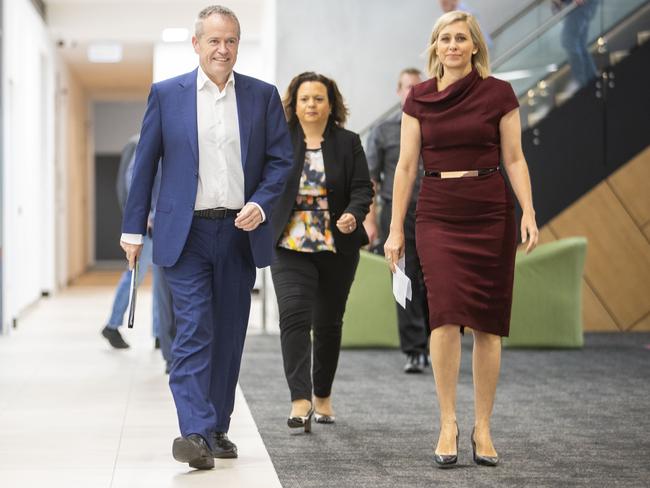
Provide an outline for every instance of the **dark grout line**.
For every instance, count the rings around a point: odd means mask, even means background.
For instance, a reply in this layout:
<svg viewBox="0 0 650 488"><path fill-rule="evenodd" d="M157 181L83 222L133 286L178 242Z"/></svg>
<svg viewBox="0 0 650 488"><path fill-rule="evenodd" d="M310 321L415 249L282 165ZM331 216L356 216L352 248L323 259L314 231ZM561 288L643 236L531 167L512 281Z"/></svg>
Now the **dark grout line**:
<svg viewBox="0 0 650 488"><path fill-rule="evenodd" d="M128 391L127 395L126 404L124 411L118 444L110 482L109 488L111 488L113 485L116 469L121 447L123 437L125 429L126 420L133 389L135 381L135 373L137 370L137 368L131 368L131 372ZM131 360L136 361L135 357Z"/></svg>
<svg viewBox="0 0 650 488"><path fill-rule="evenodd" d="M650 316L650 310L643 315L629 327L625 330L627 331L631 331L641 322L649 316Z"/></svg>

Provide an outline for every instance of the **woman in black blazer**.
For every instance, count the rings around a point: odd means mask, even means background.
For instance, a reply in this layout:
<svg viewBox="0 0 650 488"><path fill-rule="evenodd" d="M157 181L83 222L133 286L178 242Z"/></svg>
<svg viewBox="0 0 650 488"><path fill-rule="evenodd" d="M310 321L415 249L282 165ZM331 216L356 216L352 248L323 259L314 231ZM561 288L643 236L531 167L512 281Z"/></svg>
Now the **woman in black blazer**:
<svg viewBox="0 0 650 488"><path fill-rule="evenodd" d="M373 194L364 152L358 135L342 128L348 114L342 97L334 81L316 73L305 72L291 80L283 101L294 145L294 166L284 193L276 204L272 219L276 251L276 258L271 268L279 308L282 352L285 372L291 395L292 405L288 423L289 428L310 431L312 415L318 423L333 423L335 419L331 401L331 390L337 366L340 347L342 320L348 295L359 259L359 248L369 242L362 224L369 209ZM313 333L313 371L312 366L312 329Z"/></svg>

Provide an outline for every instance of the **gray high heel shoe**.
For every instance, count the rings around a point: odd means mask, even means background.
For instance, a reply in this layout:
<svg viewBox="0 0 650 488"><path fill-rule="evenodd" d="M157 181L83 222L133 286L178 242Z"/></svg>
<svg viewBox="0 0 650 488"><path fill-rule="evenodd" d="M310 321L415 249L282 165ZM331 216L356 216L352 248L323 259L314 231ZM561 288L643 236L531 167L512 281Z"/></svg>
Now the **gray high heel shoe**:
<svg viewBox="0 0 650 488"><path fill-rule="evenodd" d="M456 422L457 433L456 438L456 454L450 455L440 455L434 452L434 460L438 467L448 467L457 463L458 456L459 436L459 428Z"/></svg>
<svg viewBox="0 0 650 488"><path fill-rule="evenodd" d="M473 453L473 461L478 465L487 466L492 467L497 466L499 460L498 456L484 456L476 454L476 444L474 440L474 428L471 434L471 441Z"/></svg>

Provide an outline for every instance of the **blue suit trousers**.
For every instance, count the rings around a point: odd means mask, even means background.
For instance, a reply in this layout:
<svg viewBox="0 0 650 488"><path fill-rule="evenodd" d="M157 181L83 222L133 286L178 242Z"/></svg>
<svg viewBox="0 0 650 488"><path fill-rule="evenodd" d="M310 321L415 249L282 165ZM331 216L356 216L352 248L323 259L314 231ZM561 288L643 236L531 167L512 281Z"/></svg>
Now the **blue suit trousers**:
<svg viewBox="0 0 650 488"><path fill-rule="evenodd" d="M194 217L187 240L178 260L173 266L164 268L166 278L172 293L177 332L172 347L172 363L169 382L176 406L181 435L200 434L210 443L210 432L227 432L234 405L234 397L250 310L251 294L256 274L247 233L236 228L233 218L211 220Z"/></svg>

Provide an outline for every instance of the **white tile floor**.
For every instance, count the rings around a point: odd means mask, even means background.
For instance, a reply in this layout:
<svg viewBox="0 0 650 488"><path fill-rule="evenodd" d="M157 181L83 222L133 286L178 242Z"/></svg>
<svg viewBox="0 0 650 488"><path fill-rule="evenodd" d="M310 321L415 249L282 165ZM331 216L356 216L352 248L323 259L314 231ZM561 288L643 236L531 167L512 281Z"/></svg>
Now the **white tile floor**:
<svg viewBox="0 0 650 488"><path fill-rule="evenodd" d="M95 286L71 288L40 302L20 318L18 328L6 336L0 336L0 488L77 488L251 487L281 487L277 476L242 393L238 390L230 437L237 443L240 457L235 460L216 460L215 470L195 471L171 458L171 442L178 434L176 415L159 351L154 351L150 327L151 294L143 289L139 295L135 328L123 334L132 347L125 351L114 351L98 333L108 314L112 298L112 288Z"/></svg>

